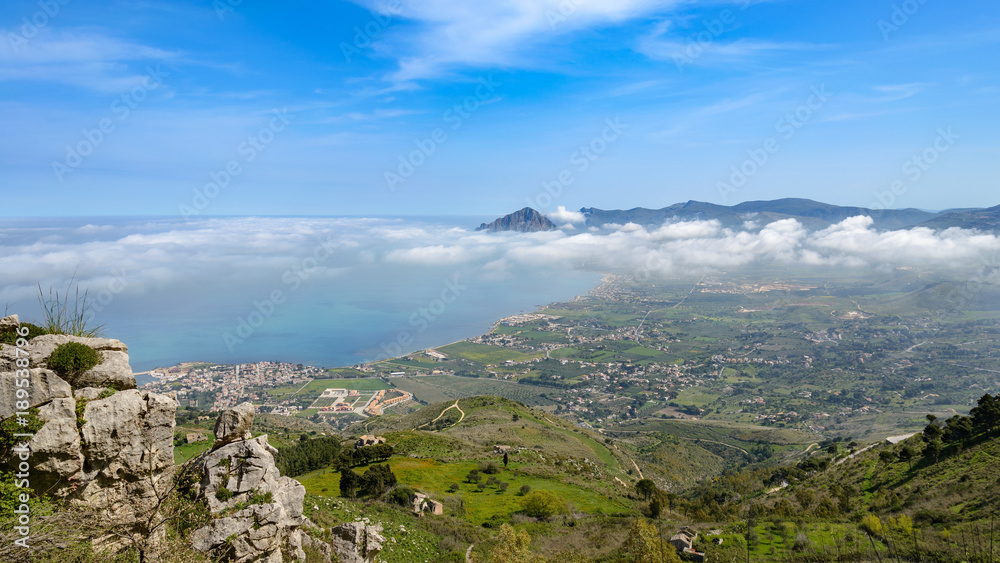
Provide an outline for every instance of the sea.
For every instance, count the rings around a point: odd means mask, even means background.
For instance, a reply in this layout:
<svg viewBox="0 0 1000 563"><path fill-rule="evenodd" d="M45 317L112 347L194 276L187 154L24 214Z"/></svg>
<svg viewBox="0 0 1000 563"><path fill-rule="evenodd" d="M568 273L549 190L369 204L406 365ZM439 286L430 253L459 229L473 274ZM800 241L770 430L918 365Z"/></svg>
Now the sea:
<svg viewBox="0 0 1000 563"><path fill-rule="evenodd" d="M83 314L90 326L101 326L103 335L126 343L134 372L191 361L234 364L261 361L290 362L322 367L348 366L447 344L486 333L498 319L583 295L598 285L602 274L555 260L518 259L545 245L545 233L480 233L474 228L491 217L93 217L4 219L0 227L0 305L29 323L41 321L43 303L55 301Z"/></svg>

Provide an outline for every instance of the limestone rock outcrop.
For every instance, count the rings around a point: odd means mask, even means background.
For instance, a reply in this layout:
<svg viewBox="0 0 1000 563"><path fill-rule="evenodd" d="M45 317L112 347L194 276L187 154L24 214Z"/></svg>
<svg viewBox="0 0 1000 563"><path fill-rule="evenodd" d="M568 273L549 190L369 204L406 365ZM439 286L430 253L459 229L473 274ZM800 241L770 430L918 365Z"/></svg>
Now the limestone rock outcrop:
<svg viewBox="0 0 1000 563"><path fill-rule="evenodd" d="M333 538L331 543L340 563L371 563L381 551L385 539L381 534L383 530L381 524L369 525L363 522L351 522L332 527L332 534Z"/></svg>
<svg viewBox="0 0 1000 563"><path fill-rule="evenodd" d="M164 533L156 506L172 487L174 414L178 404L173 396L137 390L125 345L116 340L55 335L41 335L29 340L22 350L7 344L0 346L0 419L18 416L28 422L35 416L23 417L16 413L37 411L37 419L41 426L27 442L32 462L31 485L36 491L68 500L72 504L97 510L102 519L94 525L104 526L109 532L96 543L108 546L122 545L136 538L152 549ZM48 368L44 361L57 346L70 341L82 343L98 351L104 361L90 370L64 378ZM18 321L16 317L0 318L0 326L12 326ZM29 366L18 366L16 360L27 357ZM29 369L27 376L17 374L16 369ZM17 391L27 389L27 397L19 396Z"/></svg>
<svg viewBox="0 0 1000 563"><path fill-rule="evenodd" d="M253 418L253 405L245 403L223 413L216 422L217 441L213 448L185 464L181 481L185 483L189 495L207 504L214 518L210 524L193 532L190 537L195 548L230 562L266 561L272 563L305 559L302 548L304 528L314 526L303 514L304 487L296 480L280 475L273 458L278 453L267 441L266 435L249 438L249 431Z"/></svg>
<svg viewBox="0 0 1000 563"><path fill-rule="evenodd" d="M217 420L214 429L216 440L212 448L220 447L225 444L241 440L247 440L251 438L251 429L254 417L254 406L248 402L244 402L222 413Z"/></svg>
<svg viewBox="0 0 1000 563"><path fill-rule="evenodd" d="M78 374L66 374L60 377L74 388L90 387L123 389L133 389L137 387L129 362L127 346L119 340L65 335L40 335L30 340L25 350L31 369L48 368L46 360L57 347L68 342L76 342L91 347L100 354L102 362L90 369ZM16 347L5 344L0 349L0 372L12 372L15 368L15 361L19 356Z"/></svg>

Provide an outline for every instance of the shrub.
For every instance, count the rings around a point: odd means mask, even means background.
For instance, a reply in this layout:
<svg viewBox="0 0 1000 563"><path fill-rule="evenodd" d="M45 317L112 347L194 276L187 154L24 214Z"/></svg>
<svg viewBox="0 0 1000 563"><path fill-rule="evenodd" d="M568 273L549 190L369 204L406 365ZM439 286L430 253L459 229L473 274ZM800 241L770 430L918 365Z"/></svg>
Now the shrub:
<svg viewBox="0 0 1000 563"><path fill-rule="evenodd" d="M526 495L531 491L531 487L528 485L522 485L519 490L518 494L521 496L525 496Z"/></svg>
<svg viewBox="0 0 1000 563"><path fill-rule="evenodd" d="M18 338L23 338L16 332L17 328L10 328L0 332L0 343L15 345ZM43 328L33 324L24 322L21 322L19 328L28 328L28 335L24 338L29 341L33 338L47 333Z"/></svg>
<svg viewBox="0 0 1000 563"><path fill-rule="evenodd" d="M492 475L499 474L501 470L498 463L490 461L480 464L480 471L485 474Z"/></svg>
<svg viewBox="0 0 1000 563"><path fill-rule="evenodd" d="M87 371L102 362L103 358L96 350L78 342L67 342L57 347L45 360L47 366L61 376L74 375Z"/></svg>
<svg viewBox="0 0 1000 563"><path fill-rule="evenodd" d="M234 493L225 487L221 487L215 492L215 497L222 502L226 502L234 496Z"/></svg>
<svg viewBox="0 0 1000 563"><path fill-rule="evenodd" d="M560 497L551 491L541 490L536 490L527 494L522 502L522 506L525 513L529 516L539 518L546 518L555 514L566 511L566 504Z"/></svg>
<svg viewBox="0 0 1000 563"><path fill-rule="evenodd" d="M410 500L416 492L413 488L405 485L397 486L391 493L389 497L390 501L403 507L410 507Z"/></svg>

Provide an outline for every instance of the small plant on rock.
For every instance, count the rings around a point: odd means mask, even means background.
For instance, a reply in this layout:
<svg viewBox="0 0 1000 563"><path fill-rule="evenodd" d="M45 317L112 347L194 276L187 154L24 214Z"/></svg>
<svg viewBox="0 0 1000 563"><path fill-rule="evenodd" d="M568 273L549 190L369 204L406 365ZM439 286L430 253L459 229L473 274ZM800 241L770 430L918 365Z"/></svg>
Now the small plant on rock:
<svg viewBox="0 0 1000 563"><path fill-rule="evenodd" d="M96 350L78 342L67 342L57 347L45 360L48 367L61 376L76 375L91 369L102 362L103 358Z"/></svg>

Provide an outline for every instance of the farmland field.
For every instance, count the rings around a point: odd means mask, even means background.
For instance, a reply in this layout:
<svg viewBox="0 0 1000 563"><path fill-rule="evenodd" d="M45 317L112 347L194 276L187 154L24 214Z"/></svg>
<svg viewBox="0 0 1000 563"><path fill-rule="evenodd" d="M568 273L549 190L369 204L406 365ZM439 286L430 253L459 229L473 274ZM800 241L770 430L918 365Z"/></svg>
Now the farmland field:
<svg viewBox="0 0 1000 563"><path fill-rule="evenodd" d="M493 395L518 401L527 405L538 406L551 405L555 402L540 396L552 390L542 387L489 378L473 378L443 375L445 376L425 376L417 378L400 378L394 381L398 388L411 392L419 399L430 404L447 400L482 395Z"/></svg>
<svg viewBox="0 0 1000 563"><path fill-rule="evenodd" d="M497 477L501 481L509 483L507 490L502 492L495 486L490 486L480 493L465 477L473 469L478 469L480 464L472 462L445 463L428 459L393 457L388 463L400 482L426 493L439 500L455 497L468 501L460 503L466 519L475 524L481 524L495 515L507 516L520 510L522 497L516 492L525 484L533 490L546 490L554 492L571 505L574 510L591 514L611 514L628 512L633 508L620 501L610 499L597 491L564 482L560 480L534 476L523 473L517 468L518 463L512 463L510 469L502 471ZM339 473L327 468L301 476L297 479L305 486L308 493L334 497L339 494ZM447 489L454 484L458 484L458 491L450 494Z"/></svg>

